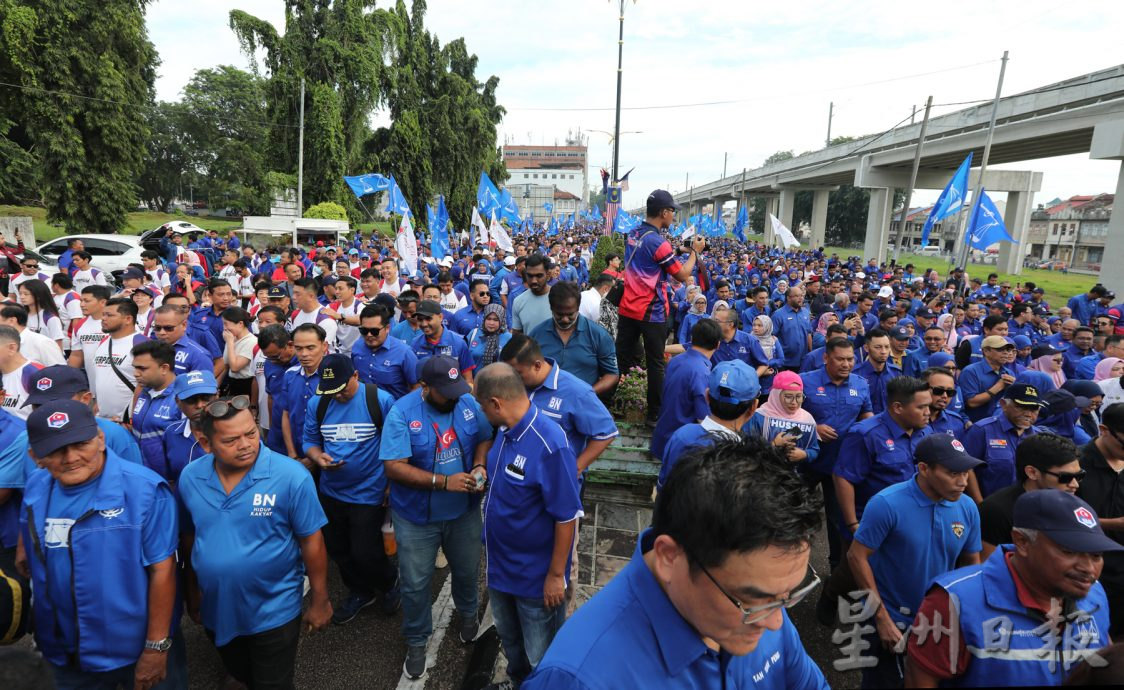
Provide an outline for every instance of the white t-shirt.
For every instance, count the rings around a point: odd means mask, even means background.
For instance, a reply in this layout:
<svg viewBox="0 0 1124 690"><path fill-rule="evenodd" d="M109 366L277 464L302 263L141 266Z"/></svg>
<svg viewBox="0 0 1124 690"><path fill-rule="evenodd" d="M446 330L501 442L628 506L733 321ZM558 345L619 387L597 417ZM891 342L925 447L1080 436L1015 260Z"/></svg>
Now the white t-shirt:
<svg viewBox="0 0 1124 690"><path fill-rule="evenodd" d="M11 278L9 286L10 293L15 293L19 285L30 280L38 280L42 281L50 287L50 280L51 276L41 272L29 276L21 272Z"/></svg>
<svg viewBox="0 0 1124 690"><path fill-rule="evenodd" d="M246 366L238 370L229 370L228 375L234 379L248 379L254 376L253 359L255 355L254 350L256 345L257 339L251 332L234 343L234 353L240 356L245 357L250 361ZM228 343L224 348L223 359L229 363L230 348Z"/></svg>
<svg viewBox="0 0 1124 690"><path fill-rule="evenodd" d="M595 288L591 288L582 292L580 301L579 314L594 322L598 322L600 317L600 306L602 299L601 295Z"/></svg>
<svg viewBox="0 0 1124 690"><path fill-rule="evenodd" d="M337 348L339 352L346 353L350 353L353 345L359 339L360 335L358 327L341 322L337 322ZM341 304L334 310L345 317L357 316L366 305L355 298L350 306L345 306Z"/></svg>
<svg viewBox="0 0 1124 690"><path fill-rule="evenodd" d="M70 328L72 321L83 318L81 307L80 295L72 290L64 293L54 295L54 299L65 333L70 334Z"/></svg>
<svg viewBox="0 0 1124 690"><path fill-rule="evenodd" d="M159 268L151 270L145 270L152 284L158 287L161 291L166 293L170 288L171 282L168 274L164 269Z"/></svg>
<svg viewBox="0 0 1124 690"><path fill-rule="evenodd" d="M41 363L29 361L13 372L1 375L5 394L3 402L3 409L8 412L22 419L27 419L32 409L24 406L29 394L30 387L34 385L34 380L36 373L44 367Z"/></svg>
<svg viewBox="0 0 1124 690"><path fill-rule="evenodd" d="M20 352L23 356L32 361L41 363L45 366L64 365L65 361L62 351L56 342L48 337L32 331L25 328L20 334L21 339Z"/></svg>
<svg viewBox="0 0 1124 690"><path fill-rule="evenodd" d="M451 312L455 312L467 306L467 302L465 298L458 293L456 289L452 289L448 294L442 293L439 302L440 306L444 309Z"/></svg>
<svg viewBox="0 0 1124 690"><path fill-rule="evenodd" d="M57 316L48 312L41 311L28 316L27 329L36 333L41 334L55 341L63 341L65 333L61 319Z"/></svg>
<svg viewBox="0 0 1124 690"><path fill-rule="evenodd" d="M336 352L337 337L338 325L335 319L323 314L323 308L321 307L312 312L305 312L301 310L296 310L296 316L292 318L290 332L294 331L297 327L306 323L311 323L319 325L325 330L326 338L330 352Z"/></svg>
<svg viewBox="0 0 1124 690"><path fill-rule="evenodd" d="M267 430L270 428L270 424L266 390L266 381L264 373L264 366L266 359L259 347L255 343L254 350L254 355L252 361L252 366L259 393L259 424L261 428Z"/></svg>
<svg viewBox="0 0 1124 690"><path fill-rule="evenodd" d="M388 282L382 279L380 282L379 292L389 294L397 298L400 293L405 289L402 279L400 278L392 282Z"/></svg>
<svg viewBox="0 0 1124 690"><path fill-rule="evenodd" d="M75 291L81 293L81 290L92 285L108 285L104 273L94 267L89 269L76 271L73 276L73 282Z"/></svg>
<svg viewBox="0 0 1124 690"><path fill-rule="evenodd" d="M132 349L135 345L148 340L145 336L134 332L124 337L113 339L107 336L97 347L94 359L94 368L93 389L98 405L98 415L105 418L122 418L125 412L130 406L136 384L133 362ZM113 361L120 372L131 385L127 385L117 374L110 362L110 349L113 354Z"/></svg>
<svg viewBox="0 0 1124 690"><path fill-rule="evenodd" d="M1122 389L1120 377L1106 378L1097 382L1104 393L1104 397L1101 406L1102 410L1115 403L1124 402L1124 389Z"/></svg>
<svg viewBox="0 0 1124 690"><path fill-rule="evenodd" d="M94 379L94 361L98 346L107 336L102 330L101 320L90 317L83 317L76 321L72 334L70 346L71 351L81 351L83 356L85 370L92 389L92 383Z"/></svg>
<svg viewBox="0 0 1124 690"><path fill-rule="evenodd" d="M219 271L217 277L225 281L233 287L236 283L239 276L236 268L232 265L224 265Z"/></svg>

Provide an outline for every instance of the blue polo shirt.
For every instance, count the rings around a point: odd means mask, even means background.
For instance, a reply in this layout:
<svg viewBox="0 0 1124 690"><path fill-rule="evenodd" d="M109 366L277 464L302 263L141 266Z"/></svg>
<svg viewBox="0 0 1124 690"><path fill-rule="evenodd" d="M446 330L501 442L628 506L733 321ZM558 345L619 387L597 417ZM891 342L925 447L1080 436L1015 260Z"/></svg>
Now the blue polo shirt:
<svg viewBox="0 0 1124 690"><path fill-rule="evenodd" d="M194 323L199 328L209 333L214 339L216 343L223 343L223 338L222 334L223 330L221 313L216 314L213 307L199 307L193 310L189 317L189 321Z"/></svg>
<svg viewBox="0 0 1124 690"><path fill-rule="evenodd" d="M1001 372L1016 376L1015 371L1008 365L1001 367L997 373L986 360L980 360L969 365L962 370L958 379L958 384L963 400L967 401L995 385L1000 379ZM986 404L976 407L969 407L965 405L964 412L968 419L974 423L995 414L999 407L998 402L1003 392L993 397Z"/></svg>
<svg viewBox="0 0 1124 690"><path fill-rule="evenodd" d="M825 368L821 368L801 374L805 397L802 407L811 414L818 424L824 424L833 428L838 434L838 439L834 441L820 440L820 451L816 460L803 464L807 469L827 475L832 474L842 441L860 415L872 412L872 405L866 381L852 373L840 384L833 383Z"/></svg>
<svg viewBox="0 0 1124 690"><path fill-rule="evenodd" d="M208 454L199 443L190 429L189 421L186 417L182 418L168 426L162 437L165 455L168 459L170 467L168 479L174 490L184 466Z"/></svg>
<svg viewBox="0 0 1124 690"><path fill-rule="evenodd" d="M448 323L449 328L462 336L468 335L473 329L478 328L482 324L483 310L477 311L471 303L469 305L454 312Z"/></svg>
<svg viewBox="0 0 1124 690"><path fill-rule="evenodd" d="M394 400L399 399L407 393L417 384L418 360L412 349L400 340L391 336L386 338L381 346L372 352L361 337L352 345L351 354L354 365L361 381L374 384L391 395Z"/></svg>
<svg viewBox="0 0 1124 690"><path fill-rule="evenodd" d="M437 342L431 342L425 334L421 332L415 337L411 346L417 360L417 369L420 379L420 367L423 362L430 357L438 355L447 356L457 360L461 373L471 371L476 367L463 337L444 327Z"/></svg>
<svg viewBox="0 0 1124 690"><path fill-rule="evenodd" d="M1004 413L1000 412L973 425L963 437L963 444L969 455L986 461L988 465L975 468L976 478L983 498L986 498L998 490L1015 483L1017 477L1015 459L1016 450L1020 441L1043 430L1035 425L1019 435Z"/></svg>
<svg viewBox="0 0 1124 690"><path fill-rule="evenodd" d="M932 432L928 427L907 434L886 411L855 424L842 440L834 474L850 482L855 488L856 515L862 517L863 508L872 497L884 488L911 478L915 473L914 450L920 440Z"/></svg>
<svg viewBox="0 0 1124 690"><path fill-rule="evenodd" d="M317 423L316 413L322 397L316 394L307 402L302 452L313 446L318 447L339 464L321 471L319 487L322 493L339 501L362 505L383 505L387 482L380 456L381 430L375 426L367 406L365 390L362 385L347 403L342 404L334 399L330 402L322 425ZM394 397L379 388L378 401L385 421L394 402Z"/></svg>
<svg viewBox="0 0 1124 690"><path fill-rule="evenodd" d="M774 333L781 343L785 354L785 366L798 367L803 357L809 350L808 337L814 330L811 320L810 312L806 306L794 311L788 304L775 311L771 317L774 325Z"/></svg>
<svg viewBox="0 0 1124 690"><path fill-rule="evenodd" d="M214 371L214 360L208 350L185 334L173 346L175 353L174 371L178 375L193 371Z"/></svg>
<svg viewBox="0 0 1124 690"><path fill-rule="evenodd" d="M413 327L407 319L404 318L391 328L391 337L392 337L408 345L412 343L415 338L421 333L421 329Z"/></svg>
<svg viewBox="0 0 1124 690"><path fill-rule="evenodd" d="M270 425L265 442L268 447L285 455L286 451L283 439L281 422L284 405L283 397L284 387L283 383L285 372L294 366L299 366L299 362L295 356L287 363L277 364L269 360L264 361L263 372L265 380L266 392L272 403L270 410Z"/></svg>
<svg viewBox="0 0 1124 690"><path fill-rule="evenodd" d="M299 454L302 449L305 424L305 416L309 400L313 398L320 381L320 375L318 370L309 375L299 363L286 370L281 380L282 388L279 394L279 399L274 400L275 410L279 402L284 412L288 412L290 423L290 432L294 448Z"/></svg>
<svg viewBox="0 0 1124 690"><path fill-rule="evenodd" d="M1063 363L1063 371L1067 378L1077 378L1077 368L1083 359L1088 356L1093 355L1095 351L1091 347L1089 350L1081 351L1072 343L1062 351Z"/></svg>
<svg viewBox="0 0 1124 690"><path fill-rule="evenodd" d="M712 365L711 360L693 348L671 358L667 365L664 382L661 411L652 435L650 450L653 455L658 458L663 456L665 444L672 434L682 426L699 422L709 414L709 406L705 397Z"/></svg>
<svg viewBox="0 0 1124 690"><path fill-rule="evenodd" d="M739 360L749 365L753 339L751 335L737 328L729 341L720 338L718 347L711 357L711 367L726 361Z"/></svg>
<svg viewBox="0 0 1124 690"><path fill-rule="evenodd" d="M942 411L940 417L935 420L931 420L929 426L930 430L935 433L943 433L958 439L963 439L967 426L967 422L963 416L957 412L951 409L951 403L949 407Z"/></svg>
<svg viewBox="0 0 1124 690"><path fill-rule="evenodd" d="M212 371L214 366L213 360L222 358L223 354L223 347L218 344L222 341L221 334L216 338L211 329L193 321L189 320L186 327L184 337L201 346L205 352L209 354L211 361L210 368ZM218 321L221 326L221 317L218 317Z"/></svg>
<svg viewBox="0 0 1124 690"><path fill-rule="evenodd" d="M869 560L878 590L887 611L896 623L911 624L933 578L955 569L960 556L981 552L981 529L978 509L971 497L961 496L955 503L942 499L935 502L922 491L915 476L878 492L867 504L854 539L874 551Z"/></svg>
<svg viewBox="0 0 1124 690"><path fill-rule="evenodd" d="M282 626L300 615L305 570L298 541L315 533L328 522L318 499L312 476L300 463L261 446L253 466L228 495L215 471L215 458L210 454L184 467L177 489L185 511L186 531L195 531L191 559L202 594L202 614L204 627L215 634L215 645L222 647L236 637L256 634Z"/></svg>
<svg viewBox="0 0 1124 690"><path fill-rule="evenodd" d="M483 367L483 360L487 347L487 342L485 336L480 329L474 329L466 338L466 342L469 348L470 353L477 368ZM505 331L498 335L498 341L495 355L497 359L504 346L512 339L512 333Z"/></svg>
<svg viewBox="0 0 1124 690"><path fill-rule="evenodd" d="M883 412L888 407L886 386L890 380L903 375L901 368L888 360L881 371L875 371L871 362L867 360L855 367L852 374L865 380L868 386L872 409L877 414Z"/></svg>
<svg viewBox="0 0 1124 690"><path fill-rule="evenodd" d="M529 392L529 398L544 414L562 428L575 455L580 455L591 440L606 440L616 437L619 433L612 416L588 384L566 371L562 370L557 362L547 358L546 362L552 367L545 381L534 390Z"/></svg>
<svg viewBox="0 0 1124 690"><path fill-rule="evenodd" d="M0 409L0 489L14 489L13 494L0 507L0 549L10 549L16 546L18 536L21 493L25 485L29 457L27 453L28 443L25 420Z"/></svg>
<svg viewBox="0 0 1124 690"><path fill-rule="evenodd" d="M576 611L556 636L535 671L521 686L524 690L619 690L625 688L689 688L697 690L755 689L762 690L826 690L830 687L816 663L809 657L787 612L782 610L783 622L779 630L764 630L754 650L743 656L731 656L727 651L714 652L705 645L696 630L678 612L643 559L643 553L651 549L654 538L649 530L642 533L632 560L600 592Z"/></svg>
<svg viewBox="0 0 1124 690"><path fill-rule="evenodd" d="M145 465L159 474L166 480L173 481L172 460L166 455L162 438L169 426L184 417L176 403L173 385L168 385L163 391L155 392L148 388L144 388L138 397L131 414L132 432L139 445Z"/></svg>
<svg viewBox="0 0 1124 690"><path fill-rule="evenodd" d="M484 504L484 538L487 557L487 584L489 588L522 598L541 599L554 548L554 531L556 524L570 522L583 515L577 478L576 455L568 443L566 433L533 404L515 426L500 429L488 454L487 465L489 482ZM570 566L568 561L564 573L568 583Z"/></svg>
<svg viewBox="0 0 1124 690"><path fill-rule="evenodd" d="M552 319L539 324L528 335L538 343L544 356L554 360L564 370L591 386L604 374L619 374L615 343L604 328L579 314L575 328L568 342L563 343L556 330Z"/></svg>

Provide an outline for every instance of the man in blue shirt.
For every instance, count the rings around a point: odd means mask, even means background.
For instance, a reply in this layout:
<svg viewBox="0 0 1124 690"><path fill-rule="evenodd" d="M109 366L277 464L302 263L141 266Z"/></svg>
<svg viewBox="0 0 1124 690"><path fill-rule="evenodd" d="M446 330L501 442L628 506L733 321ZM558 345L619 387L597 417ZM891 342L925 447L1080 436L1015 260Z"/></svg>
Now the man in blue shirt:
<svg viewBox="0 0 1124 690"><path fill-rule="evenodd" d="M652 435L650 451L655 458L662 458L666 442L675 431L684 425L699 422L708 415L706 392L712 365L712 357L719 346L721 335L720 327L713 319L701 319L691 329L692 346L682 354L672 357L667 366L667 374L664 380L665 403L662 407Z"/></svg>
<svg viewBox="0 0 1124 690"><path fill-rule="evenodd" d="M295 459L303 459L303 435L305 427L305 416L309 400L314 396L319 382L319 370L322 360L329 353L325 330L314 323L306 323L297 327L292 334L293 349L299 363L285 371L281 382L282 386L279 402L282 410L281 423L283 440L288 456Z"/></svg>
<svg viewBox="0 0 1124 690"><path fill-rule="evenodd" d="M186 296L172 293L165 296L162 306L174 307L186 322L184 337L202 347L210 356L214 366L222 366L223 349L220 343L222 339L214 335L210 329L192 321L188 317L191 310ZM221 316L218 322L221 323Z"/></svg>
<svg viewBox="0 0 1124 690"><path fill-rule="evenodd" d="M1082 359L1093 354L1094 330L1086 326L1081 326L1075 329L1072 341L1062 352L1063 358L1063 371L1068 378L1075 378L1077 367Z"/></svg>
<svg viewBox="0 0 1124 690"><path fill-rule="evenodd" d="M868 386L873 412L878 415L887 408L887 385L893 379L903 375L902 370L890 360L892 350L890 334L880 328L876 328L866 334L864 347L867 359L854 369L854 375L864 379Z"/></svg>
<svg viewBox="0 0 1124 690"><path fill-rule="evenodd" d="M333 616L333 623L342 624L352 621L363 608L376 602L375 589L383 593L381 608L388 615L396 611L400 603L396 571L387 558L381 537L387 482L379 456L382 425L395 399L371 384L362 383L348 356L333 353L321 361L318 389L307 405L302 452L321 469L319 488L321 504L329 521L323 533L329 557L336 563L349 595ZM373 402L380 406L377 414L367 407Z"/></svg>
<svg viewBox="0 0 1124 690"><path fill-rule="evenodd" d="M390 485L390 504L398 549L403 615L403 631L408 647L403 671L413 680L426 674L426 643L432 631L431 586L437 551L440 546L451 568L453 599L461 620L460 639L467 644L476 638L478 597L477 584L482 525L478 499L486 480L485 460L492 443L492 429L453 358L435 354L420 365L421 387L398 400L387 415L381 436L380 458Z"/></svg>
<svg viewBox="0 0 1124 690"><path fill-rule="evenodd" d="M932 432L944 434L959 439L964 439L963 435L967 427L967 422L959 413L951 408L957 396L956 380L951 370L946 367L931 367L921 372L919 378L928 384L931 395L929 428Z"/></svg>
<svg viewBox="0 0 1124 690"><path fill-rule="evenodd" d="M508 663L508 676L517 684L535 669L564 621L566 612L565 595L569 581L571 549L575 537L577 520L583 513L578 484L578 465L565 431L528 398L522 381L514 369L503 362L487 366L477 380L476 393L486 418L499 429L487 459L488 488L484 504L484 540L487 557L487 583L492 611Z"/></svg>
<svg viewBox="0 0 1124 690"><path fill-rule="evenodd" d="M22 492L29 472L35 469L27 454L28 445L25 420L0 409L0 567L6 574L14 575L19 527L19 517Z"/></svg>
<svg viewBox="0 0 1124 690"><path fill-rule="evenodd" d="M805 293L803 286L789 287L785 294L786 304L772 314L774 333L780 342L785 356L784 365L786 369L798 371L803 356L811 350L811 335L814 329L808 309L804 307Z"/></svg>
<svg viewBox="0 0 1124 690"><path fill-rule="evenodd" d="M20 520L21 536L35 596L33 606L37 649L52 666L58 688L135 686L149 689L167 677L173 688L186 686L185 657L174 606L176 591L177 508L168 485L150 469L123 461L107 449L91 408L75 400L54 400L32 411L26 422L31 457L46 471L34 471L28 478Z"/></svg>
<svg viewBox="0 0 1124 690"><path fill-rule="evenodd" d="M738 318L736 312L730 308L720 307L714 311L712 318L721 328L721 338L717 349L711 359L712 365L727 361L740 361L750 364L753 350L753 336L738 327Z"/></svg>
<svg viewBox="0 0 1124 690"><path fill-rule="evenodd" d="M857 528L865 505L873 495L890 485L903 481L912 476L914 450L919 442L932 432L927 428L931 395L925 382L914 378L901 376L891 381L887 390L888 405L887 410L853 426L842 442L834 472L834 481L843 520L841 535L849 539Z"/></svg>
<svg viewBox="0 0 1124 690"><path fill-rule="evenodd" d="M422 331L415 337L411 346L420 366L430 357L439 355L454 358L461 373L471 387L475 364L468 347L463 338L444 326L442 319L442 309L436 302L425 300L419 303L415 317Z"/></svg>
<svg viewBox="0 0 1124 690"><path fill-rule="evenodd" d="M969 493L978 504L995 492L1016 482L1016 450L1021 440L1041 430L1035 424L1043 403L1038 391L1034 386L1024 383L1014 383L1005 390L997 413L973 425L964 436L964 444L969 453L986 461L987 465L974 471L968 489Z"/></svg>
<svg viewBox="0 0 1124 690"><path fill-rule="evenodd" d="M901 687L904 670L904 654L895 650L905 629L910 625L933 578L960 567L980 564L981 528L979 513L974 501L963 497L971 470L984 462L967 453L959 441L945 434L934 434L922 440L915 449L916 474L912 478L882 490L868 502L848 554L848 561L858 586L882 603L875 613L876 633L866 637L878 662L876 666L863 669L863 687Z"/></svg>
<svg viewBox="0 0 1124 690"><path fill-rule="evenodd" d="M159 341L147 341L134 346L132 351L134 371L137 383L141 388L132 407L131 420L132 432L140 446L144 464L170 482L175 479L172 473L172 460L166 455L162 438L170 425L179 420L183 416L176 404L173 385L176 378L174 367L176 353L172 346Z"/></svg>
<svg viewBox="0 0 1124 690"><path fill-rule="evenodd" d="M299 365L293 346L291 337L281 324L272 324L261 328L258 337L258 345L265 360L263 367L263 375L265 379L265 389L266 413L270 422L265 441L265 445L276 452L287 453L281 423L283 412L284 374L291 368Z"/></svg>
<svg viewBox="0 0 1124 690"><path fill-rule="evenodd" d="M616 386L620 378L617 362L615 343L604 328L578 313L582 295L576 284L571 282L560 282L551 288L548 297L552 318L533 328L528 335L536 341L545 356L554 360L563 369L587 384L599 395L606 394Z"/></svg>
<svg viewBox="0 0 1124 690"><path fill-rule="evenodd" d="M367 305L360 314L360 337L351 348L350 355L361 381L376 385L397 400L416 387L418 366L417 357L409 346L390 335L392 319L392 313L384 305Z"/></svg>
<svg viewBox="0 0 1124 690"><path fill-rule="evenodd" d="M1016 375L1011 366L1015 355L1015 345L1004 337L989 335L981 340L982 360L969 365L962 370L958 381L961 388L961 395L964 402L964 411L969 420L975 423L994 414L997 409L999 397L1015 381Z"/></svg>
<svg viewBox="0 0 1124 690"><path fill-rule="evenodd" d="M651 528L643 532L631 562L603 589L577 611L557 636L533 675L522 685L523 690L616 690L620 688L828 688L825 678L805 650L784 608L804 599L815 589L819 579L809 567L810 543L821 524L819 499L792 471L788 463L760 438L720 442L702 452L693 462L679 463L656 501Z"/></svg>
<svg viewBox="0 0 1124 690"><path fill-rule="evenodd" d="M184 467L188 464L208 454L199 440L201 436L199 422L204 409L217 397L217 385L213 374L207 370L188 372L177 376L173 388L173 394L181 415L180 419L168 426L162 440L165 456L169 461L169 483L174 490Z"/></svg>
<svg viewBox="0 0 1124 690"><path fill-rule="evenodd" d="M177 375L192 371L208 370L221 372L222 360L216 362L205 347L188 337L186 333L188 321L176 305L162 305L155 310L152 329L152 334L155 339L172 346L175 351L174 370Z"/></svg>
<svg viewBox="0 0 1124 690"><path fill-rule="evenodd" d="M466 336L474 329L479 328L482 322L484 307L490 303L491 298L487 280L473 280L469 290L469 304L455 312L449 324L449 329L462 336Z"/></svg>
<svg viewBox="0 0 1124 690"><path fill-rule="evenodd" d="M1068 300L1067 305L1070 309L1073 317L1083 326L1089 325L1097 312L1100 299L1106 295L1108 291L1106 287L1098 283L1091 288L1086 293L1073 296Z"/></svg>
<svg viewBox="0 0 1124 690"><path fill-rule="evenodd" d="M188 611L201 622L213 641L228 673L248 687L292 687L298 639L302 628L315 631L329 625L332 614L327 585L327 556L321 529L328 522L317 498L313 476L300 464L263 446L247 397L243 396L210 402L200 419L201 442L211 454L185 466L177 488L183 507L184 524L181 553L190 567L186 576ZM310 586L310 604L302 616L305 572Z"/></svg>

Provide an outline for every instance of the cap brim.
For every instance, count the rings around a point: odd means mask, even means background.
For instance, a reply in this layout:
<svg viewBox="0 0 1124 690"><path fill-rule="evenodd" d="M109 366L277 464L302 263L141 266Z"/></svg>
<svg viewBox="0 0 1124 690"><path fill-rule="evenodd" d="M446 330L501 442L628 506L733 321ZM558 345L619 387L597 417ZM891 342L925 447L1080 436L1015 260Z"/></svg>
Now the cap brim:
<svg viewBox="0 0 1124 690"><path fill-rule="evenodd" d="M1022 407L1029 407L1042 408L1046 406L1041 400L1029 400L1013 398L1005 398L1015 404Z"/></svg>
<svg viewBox="0 0 1124 690"><path fill-rule="evenodd" d="M462 396L471 392L471 388L461 375L454 379L447 379L440 383L432 386L439 394L448 399L457 399Z"/></svg>
<svg viewBox="0 0 1124 690"><path fill-rule="evenodd" d="M316 395L334 395L344 390L347 386L349 379L345 379L343 383L329 390L324 389L318 384L316 391Z"/></svg>
<svg viewBox="0 0 1124 690"><path fill-rule="evenodd" d="M1038 529L1065 550L1081 553L1096 553L1124 551L1124 545L1120 544L1103 533L1087 529L1080 530L1076 529L1050 530Z"/></svg>
<svg viewBox="0 0 1124 690"><path fill-rule="evenodd" d="M30 447L37 457L41 459L68 445L85 442L95 437L100 432L96 421L89 427L78 427L69 429L62 433L49 433L42 439L30 443Z"/></svg>
<svg viewBox="0 0 1124 690"><path fill-rule="evenodd" d="M26 407L30 405L41 405L56 400L66 400L71 399L79 390L68 390L61 385L46 391L32 390L21 407Z"/></svg>
<svg viewBox="0 0 1124 690"><path fill-rule="evenodd" d="M198 395L215 395L218 391L216 386L211 386L204 384L200 384L189 387L182 391L174 395L177 400L185 400Z"/></svg>

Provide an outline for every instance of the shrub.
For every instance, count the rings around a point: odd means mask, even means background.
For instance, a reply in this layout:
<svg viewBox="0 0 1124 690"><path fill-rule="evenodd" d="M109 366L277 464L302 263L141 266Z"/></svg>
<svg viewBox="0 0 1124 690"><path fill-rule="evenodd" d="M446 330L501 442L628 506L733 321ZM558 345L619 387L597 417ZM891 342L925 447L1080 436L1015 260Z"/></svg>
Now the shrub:
<svg viewBox="0 0 1124 690"><path fill-rule="evenodd" d="M312 206L304 211L304 218L310 218L348 221L346 210L340 205L334 202L323 202Z"/></svg>

